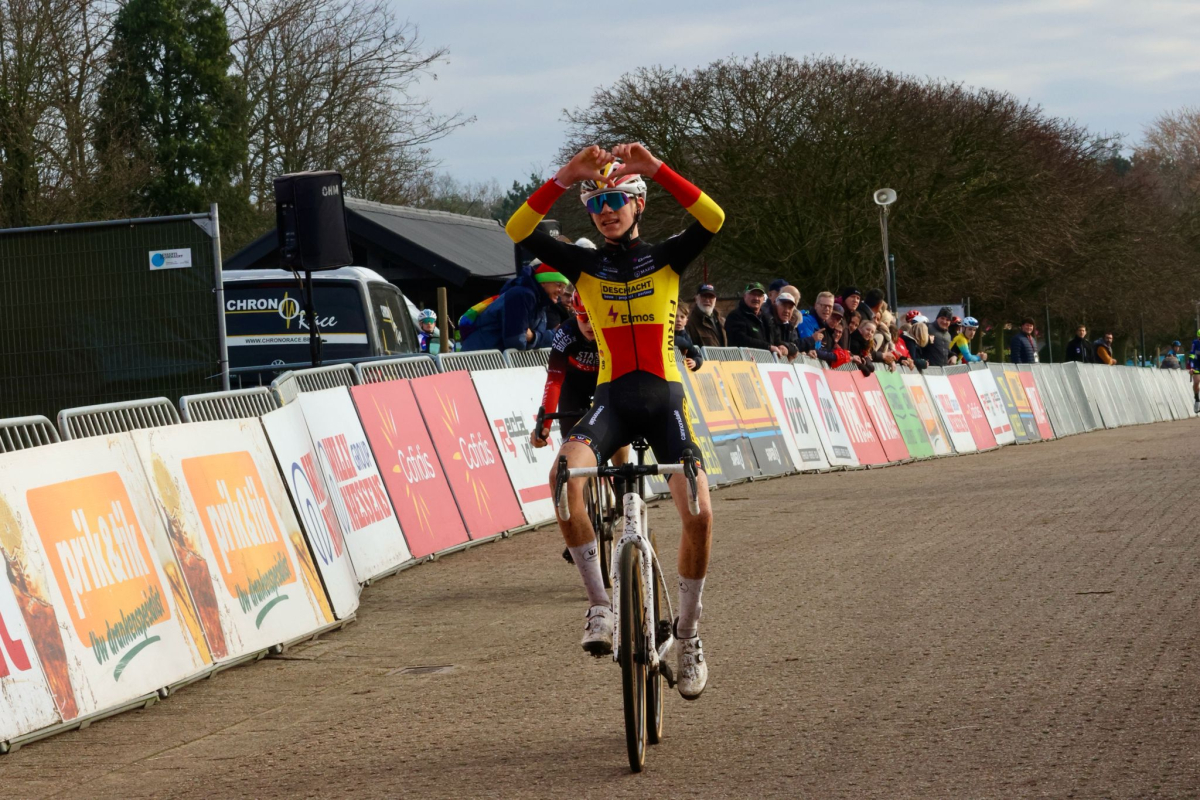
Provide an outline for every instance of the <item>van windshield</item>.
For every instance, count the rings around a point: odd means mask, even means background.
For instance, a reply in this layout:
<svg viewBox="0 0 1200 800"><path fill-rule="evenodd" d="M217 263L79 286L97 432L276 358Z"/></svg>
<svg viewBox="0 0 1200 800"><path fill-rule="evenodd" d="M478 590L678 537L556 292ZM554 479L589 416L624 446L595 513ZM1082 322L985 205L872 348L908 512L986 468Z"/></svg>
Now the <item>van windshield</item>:
<svg viewBox="0 0 1200 800"><path fill-rule="evenodd" d="M306 362L310 360L309 329L303 310L303 294L300 286L294 281L276 281L250 282L237 281L225 283L225 313L229 358L232 367L239 367ZM325 360L364 357L371 355L362 297L355 283L314 280L314 307L323 343L321 357Z"/></svg>

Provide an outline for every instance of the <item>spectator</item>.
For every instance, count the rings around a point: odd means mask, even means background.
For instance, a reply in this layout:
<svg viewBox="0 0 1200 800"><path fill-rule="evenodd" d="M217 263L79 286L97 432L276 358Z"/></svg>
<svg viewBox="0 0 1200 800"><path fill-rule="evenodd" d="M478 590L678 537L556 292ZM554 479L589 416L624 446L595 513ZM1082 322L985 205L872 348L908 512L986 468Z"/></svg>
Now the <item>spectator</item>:
<svg viewBox="0 0 1200 800"><path fill-rule="evenodd" d="M554 331L564 323L574 317L571 307L571 302L574 295L574 287L568 284L555 302L546 308L546 326L548 330Z"/></svg>
<svg viewBox="0 0 1200 800"><path fill-rule="evenodd" d="M931 329L929 329L929 340L922 351L922 355L930 366L945 367L949 362L951 352L950 348L952 338L948 330L954 316L950 307L941 307Z"/></svg>
<svg viewBox="0 0 1200 800"><path fill-rule="evenodd" d="M692 342L698 346L726 347L728 341L723 322L716 308L717 295L712 284L702 283L697 289L694 306L688 318L686 330Z"/></svg>
<svg viewBox="0 0 1200 800"><path fill-rule="evenodd" d="M785 279L779 278L771 282L768 287L767 298L764 305L764 312L773 312L774 308L774 303L780 292L789 282Z"/></svg>
<svg viewBox="0 0 1200 800"><path fill-rule="evenodd" d="M737 308L731 311L725 322L725 331L730 346L767 350L782 356L787 356L787 349L781 345L772 344L770 334L760 313L766 300L766 291L761 283L753 282L746 285L745 290Z"/></svg>
<svg viewBox="0 0 1200 800"><path fill-rule="evenodd" d="M851 361L851 354L839 345L844 333L843 307L839 304L835 304L828 317L822 340L817 352L818 359L822 361L830 368L836 368Z"/></svg>
<svg viewBox="0 0 1200 800"><path fill-rule="evenodd" d="M862 321L862 317L859 311L851 311L847 310L844 315L842 333L840 344L844 349L849 349L849 338L858 328Z"/></svg>
<svg viewBox="0 0 1200 800"><path fill-rule="evenodd" d="M1079 325L1076 332L1077 336L1068 342L1066 348L1066 361L1072 361L1084 363L1095 363L1096 359L1091 342L1087 338L1087 328L1083 325Z"/></svg>
<svg viewBox="0 0 1200 800"><path fill-rule="evenodd" d="M689 314L687 306L681 303L677 309L675 324L675 346L683 356L686 367L692 371L699 369L703 362L703 356L699 346L694 344L686 330Z"/></svg>
<svg viewBox="0 0 1200 800"><path fill-rule="evenodd" d="M431 344L438 342L439 332L436 326L436 312L427 308L420 311L418 316L419 324L418 340L420 352L426 353L431 352ZM435 348L434 352L438 352Z"/></svg>
<svg viewBox="0 0 1200 800"><path fill-rule="evenodd" d="M851 286L843 289L840 296L840 302L844 310L843 322L848 322L851 314L857 311L860 306L862 296L858 289Z"/></svg>
<svg viewBox="0 0 1200 800"><path fill-rule="evenodd" d="M791 319L795 312L799 291L792 287L784 287L777 295L773 304L763 309L762 318L767 334L767 340L774 346L782 346L786 352L779 354L793 360L801 351L800 340ZM810 345L806 350L812 350Z"/></svg>
<svg viewBox="0 0 1200 800"><path fill-rule="evenodd" d="M1034 332L1035 323L1032 318L1027 317L1021 322L1020 330L1011 337L1010 341L1011 361L1016 364L1027 363L1037 363L1038 359L1037 355L1038 347Z"/></svg>
<svg viewBox="0 0 1200 800"><path fill-rule="evenodd" d="M1114 337L1112 333L1106 333L1094 342L1094 350L1096 361L1103 364L1110 365L1114 365L1117 363L1112 350Z"/></svg>
<svg viewBox="0 0 1200 800"><path fill-rule="evenodd" d="M474 328L463 343L463 351L519 349L535 349L549 346L555 333L547 327L546 309L555 302L568 284L567 279L554 268L535 260L530 269L525 269L506 283L497 297L476 319Z"/></svg>
<svg viewBox="0 0 1200 800"><path fill-rule="evenodd" d="M924 370L929 366L928 360L923 356L930 339L926 322L928 318L918 314L908 325L908 330L901 333L901 337L917 369Z"/></svg>
<svg viewBox="0 0 1200 800"><path fill-rule="evenodd" d="M970 342L973 338L978 328L978 321L973 317L969 316L962 320L960 331L951 341L951 353L958 358L961 363L967 363L983 361L987 361L987 353L973 355L970 351Z"/></svg>
<svg viewBox="0 0 1200 800"><path fill-rule="evenodd" d="M797 325L797 333L802 338L812 338L816 331L825 327L830 313L834 309L835 299L831 292L821 292L816 297L812 310L805 313Z"/></svg>
<svg viewBox="0 0 1200 800"><path fill-rule="evenodd" d="M849 345L846 349L850 352L851 361L857 365L865 376L874 372L874 362L881 360L877 358L873 348L873 338L875 330L875 323L871 320L862 320L854 332L849 334Z"/></svg>
<svg viewBox="0 0 1200 800"><path fill-rule="evenodd" d="M1179 353L1182 346L1180 341L1177 340L1172 342L1168 350L1164 355L1160 367L1162 369L1183 369L1179 357Z"/></svg>
<svg viewBox="0 0 1200 800"><path fill-rule="evenodd" d="M864 320L873 320L878 323L879 314L883 309L885 295L882 289L869 289L858 309Z"/></svg>

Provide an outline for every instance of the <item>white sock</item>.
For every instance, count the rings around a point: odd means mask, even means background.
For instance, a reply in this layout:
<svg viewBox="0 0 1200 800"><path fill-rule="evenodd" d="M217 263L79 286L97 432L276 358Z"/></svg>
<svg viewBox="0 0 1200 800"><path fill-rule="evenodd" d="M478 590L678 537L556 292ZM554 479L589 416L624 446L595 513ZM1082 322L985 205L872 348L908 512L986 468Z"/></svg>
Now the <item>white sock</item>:
<svg viewBox="0 0 1200 800"><path fill-rule="evenodd" d="M676 637L681 638L692 638L698 635L698 624L702 611L701 597L705 578L690 579L679 576L679 615L676 625Z"/></svg>
<svg viewBox="0 0 1200 800"><path fill-rule="evenodd" d="M598 558L597 542L595 539L583 545L568 548L583 580L590 605L597 605L610 606L609 596L605 588Z"/></svg>

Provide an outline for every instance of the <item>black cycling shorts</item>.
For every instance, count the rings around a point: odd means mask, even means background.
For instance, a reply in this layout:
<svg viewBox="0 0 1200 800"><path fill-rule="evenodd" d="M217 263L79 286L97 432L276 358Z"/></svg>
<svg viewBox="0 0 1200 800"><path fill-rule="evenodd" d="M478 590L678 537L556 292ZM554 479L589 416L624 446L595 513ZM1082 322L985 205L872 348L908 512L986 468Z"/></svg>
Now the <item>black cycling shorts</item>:
<svg viewBox="0 0 1200 800"><path fill-rule="evenodd" d="M701 449L696 442L689 422L684 389L681 383L667 381L646 373L633 372L597 387L591 408L582 421L575 426L567 440L586 444L591 447L599 464L607 461L618 450L640 436L648 442L659 464L681 463L686 448L703 468Z"/></svg>

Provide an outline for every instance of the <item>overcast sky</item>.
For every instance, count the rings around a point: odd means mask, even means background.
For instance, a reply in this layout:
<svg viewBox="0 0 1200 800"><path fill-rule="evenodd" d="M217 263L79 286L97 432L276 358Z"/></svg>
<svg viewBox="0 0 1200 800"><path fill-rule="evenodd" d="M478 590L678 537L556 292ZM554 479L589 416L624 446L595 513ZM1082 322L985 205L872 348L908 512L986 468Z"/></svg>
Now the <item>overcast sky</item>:
<svg viewBox="0 0 1200 800"><path fill-rule="evenodd" d="M587 104L593 89L638 66L658 64L692 68L729 55L784 53L800 58L813 54L859 59L898 73L941 78L1010 92L1098 132L1127 134L1135 141L1159 113L1186 105L1200 106L1200 2L1068 0L974 2L843 0L700 0L641 3L554 4L514 0L499 4L482 0L421 0L402 4L394 0L397 14L417 24L428 45L449 47L449 61L437 67L437 81L423 80L421 88L439 112L461 111L478 119L433 147L445 171L463 181L499 180L505 187L537 167L548 168L564 136L563 109Z"/></svg>

